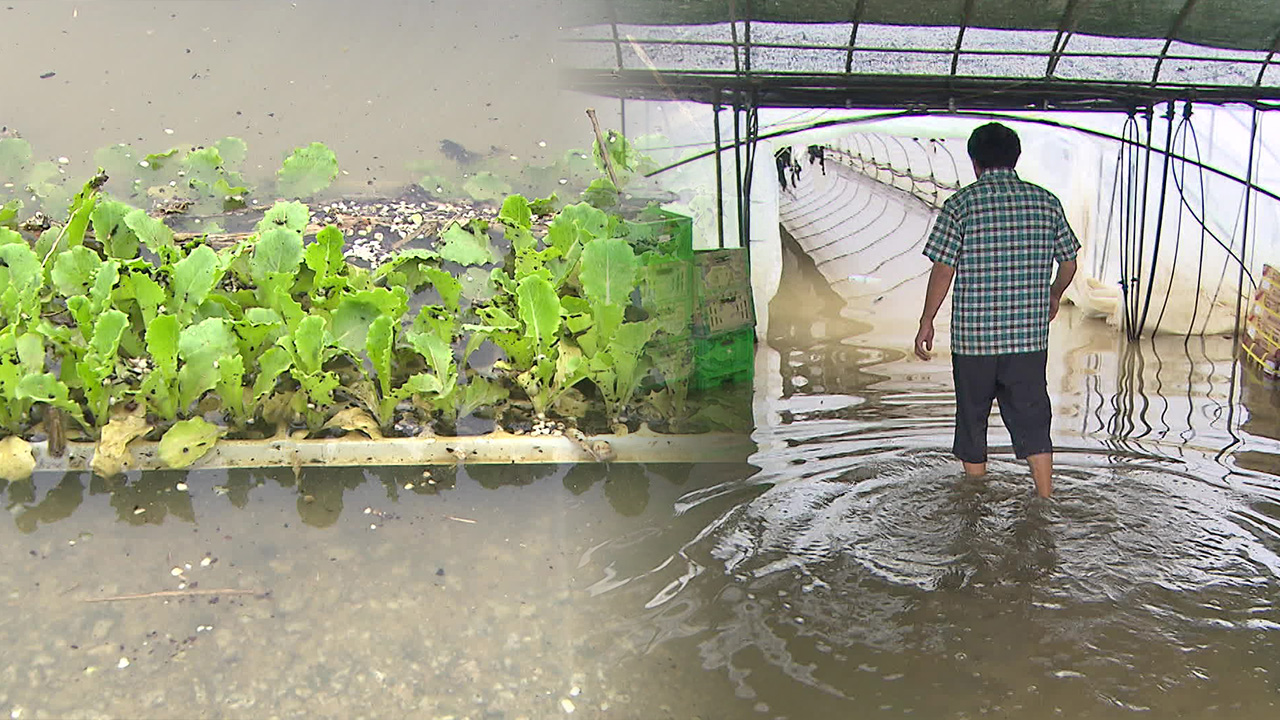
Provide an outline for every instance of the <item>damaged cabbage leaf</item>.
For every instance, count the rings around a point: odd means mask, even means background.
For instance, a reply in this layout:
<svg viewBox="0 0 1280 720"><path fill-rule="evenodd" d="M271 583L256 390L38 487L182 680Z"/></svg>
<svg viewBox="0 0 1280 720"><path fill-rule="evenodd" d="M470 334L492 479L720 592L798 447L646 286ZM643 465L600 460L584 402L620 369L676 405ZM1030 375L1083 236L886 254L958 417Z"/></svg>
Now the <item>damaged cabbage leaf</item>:
<svg viewBox="0 0 1280 720"><path fill-rule="evenodd" d="M175 423L164 435L160 441L158 449L160 457L167 467L177 469L188 467L211 451L223 433L223 429L206 421L202 418L193 418Z"/></svg>
<svg viewBox="0 0 1280 720"><path fill-rule="evenodd" d="M479 228L470 228L454 223L441 236L438 251L441 258L465 266L481 265L496 262L497 258L491 246L488 234Z"/></svg>
<svg viewBox="0 0 1280 720"><path fill-rule="evenodd" d="M151 427L146 421L144 409L140 404L135 411L127 413L115 413L102 431L91 462L91 469L101 477L110 478L133 466L133 456L128 447L130 442L150 431Z"/></svg>
<svg viewBox="0 0 1280 720"><path fill-rule="evenodd" d="M339 168L336 156L331 149L319 142L314 142L308 146L296 149L284 162L277 175L280 193L285 196L294 197L309 197L326 189L338 175Z"/></svg>
<svg viewBox="0 0 1280 720"><path fill-rule="evenodd" d="M36 463L30 444L19 436L10 436L0 440L0 478L12 482L17 482L29 479L34 471Z"/></svg>

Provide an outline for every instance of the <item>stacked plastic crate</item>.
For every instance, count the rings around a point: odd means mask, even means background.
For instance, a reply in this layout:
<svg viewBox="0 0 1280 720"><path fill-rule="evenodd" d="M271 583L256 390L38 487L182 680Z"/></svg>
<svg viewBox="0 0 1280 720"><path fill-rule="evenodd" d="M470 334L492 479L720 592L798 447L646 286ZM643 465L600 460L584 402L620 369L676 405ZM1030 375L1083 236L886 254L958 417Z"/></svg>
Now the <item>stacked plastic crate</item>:
<svg viewBox="0 0 1280 720"><path fill-rule="evenodd" d="M1242 341L1242 349L1246 355L1259 365L1266 376L1274 378L1280 375L1280 271L1269 265L1264 265L1262 280L1254 296L1246 322L1245 335Z"/></svg>
<svg viewBox="0 0 1280 720"><path fill-rule="evenodd" d="M694 255L697 300L693 313L694 372L692 385L696 389L707 389L726 383L751 382L754 366L755 330L749 263L746 248L697 251Z"/></svg>
<svg viewBox="0 0 1280 720"><path fill-rule="evenodd" d="M658 328L644 350L652 366L646 385L652 387L689 379L695 371L691 333L694 297L692 234L692 219L665 211L658 219L646 222L628 223L628 237L638 249L649 248L641 253L642 263L639 282L640 305Z"/></svg>

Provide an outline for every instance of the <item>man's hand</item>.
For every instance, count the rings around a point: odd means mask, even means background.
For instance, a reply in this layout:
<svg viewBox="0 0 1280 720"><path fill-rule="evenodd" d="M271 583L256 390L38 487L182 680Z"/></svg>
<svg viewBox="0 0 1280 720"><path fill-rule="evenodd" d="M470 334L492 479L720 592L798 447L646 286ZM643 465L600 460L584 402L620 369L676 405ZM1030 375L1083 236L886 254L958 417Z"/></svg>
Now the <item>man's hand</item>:
<svg viewBox="0 0 1280 720"><path fill-rule="evenodd" d="M1050 322L1056 317L1059 307L1061 298L1069 286L1075 274L1078 262L1074 259L1059 262L1055 278L1050 288L1050 311L1049 316Z"/></svg>
<svg viewBox="0 0 1280 720"><path fill-rule="evenodd" d="M923 311L921 316L920 327L915 340L914 352L916 356L923 360L930 360L934 337L934 320L947 294L956 271L954 267L938 261L934 261L930 273Z"/></svg>
<svg viewBox="0 0 1280 720"><path fill-rule="evenodd" d="M930 360L934 337L934 329L932 320L921 320L920 327L915 339L914 351L916 356L923 360Z"/></svg>

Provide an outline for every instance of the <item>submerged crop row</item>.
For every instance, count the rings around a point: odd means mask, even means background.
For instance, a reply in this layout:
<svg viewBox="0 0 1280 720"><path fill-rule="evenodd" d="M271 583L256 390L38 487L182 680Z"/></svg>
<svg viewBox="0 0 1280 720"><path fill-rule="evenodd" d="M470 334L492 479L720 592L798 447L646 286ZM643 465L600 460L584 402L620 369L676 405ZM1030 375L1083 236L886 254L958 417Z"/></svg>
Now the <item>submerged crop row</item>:
<svg viewBox="0 0 1280 720"><path fill-rule="evenodd" d="M43 433L57 446L64 424L73 438L98 441L94 470L113 475L128 461L127 443L138 437L160 438L160 452L169 466L184 467L205 453L221 437L269 437L288 429L313 434L354 429L372 436L454 430L458 420L478 412L510 426L535 427L559 418L572 424L594 412L601 427L642 417L683 429L700 424L677 372L664 375L655 337L662 337L663 321L635 303L645 268L668 258L673 249L660 243L643 246L637 224L583 202L554 210L554 198L532 202L517 194L506 198L494 222L453 223L425 246L401 250L373 268L358 267L344 259L346 236L332 224L309 234L310 209L300 202L278 202L261 217L252 233L219 250L200 237L183 241L164 222L103 192L108 177L101 172L72 199L65 222L19 223L20 206L12 202L0 211L0 433L18 439ZM0 440L0 456L18 440Z"/></svg>

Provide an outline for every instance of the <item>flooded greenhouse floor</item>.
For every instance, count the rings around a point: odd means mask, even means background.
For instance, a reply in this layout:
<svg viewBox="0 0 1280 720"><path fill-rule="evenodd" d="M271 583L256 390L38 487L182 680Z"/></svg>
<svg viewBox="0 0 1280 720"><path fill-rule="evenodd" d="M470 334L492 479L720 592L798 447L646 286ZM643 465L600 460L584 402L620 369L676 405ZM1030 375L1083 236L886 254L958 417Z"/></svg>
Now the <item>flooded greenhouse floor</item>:
<svg viewBox="0 0 1280 720"><path fill-rule="evenodd" d="M158 473L111 482L76 473L7 485L2 496L12 521L0 525L5 612L0 618L0 709L11 718L489 718L616 717L620 718L1013 717L1275 717L1279 679L1280 449L1275 390L1246 373L1231 390L1230 340L1168 338L1126 352L1116 331L1067 311L1054 327L1051 389L1057 410L1058 482L1052 502L1034 501L1029 478L1008 454L1008 439L993 431L996 458L986 481L965 481L949 456L952 405L947 363L906 360L903 339L834 314L815 322L773 317L766 355L775 369L759 386L773 388L752 465L470 466L422 469Z"/></svg>

